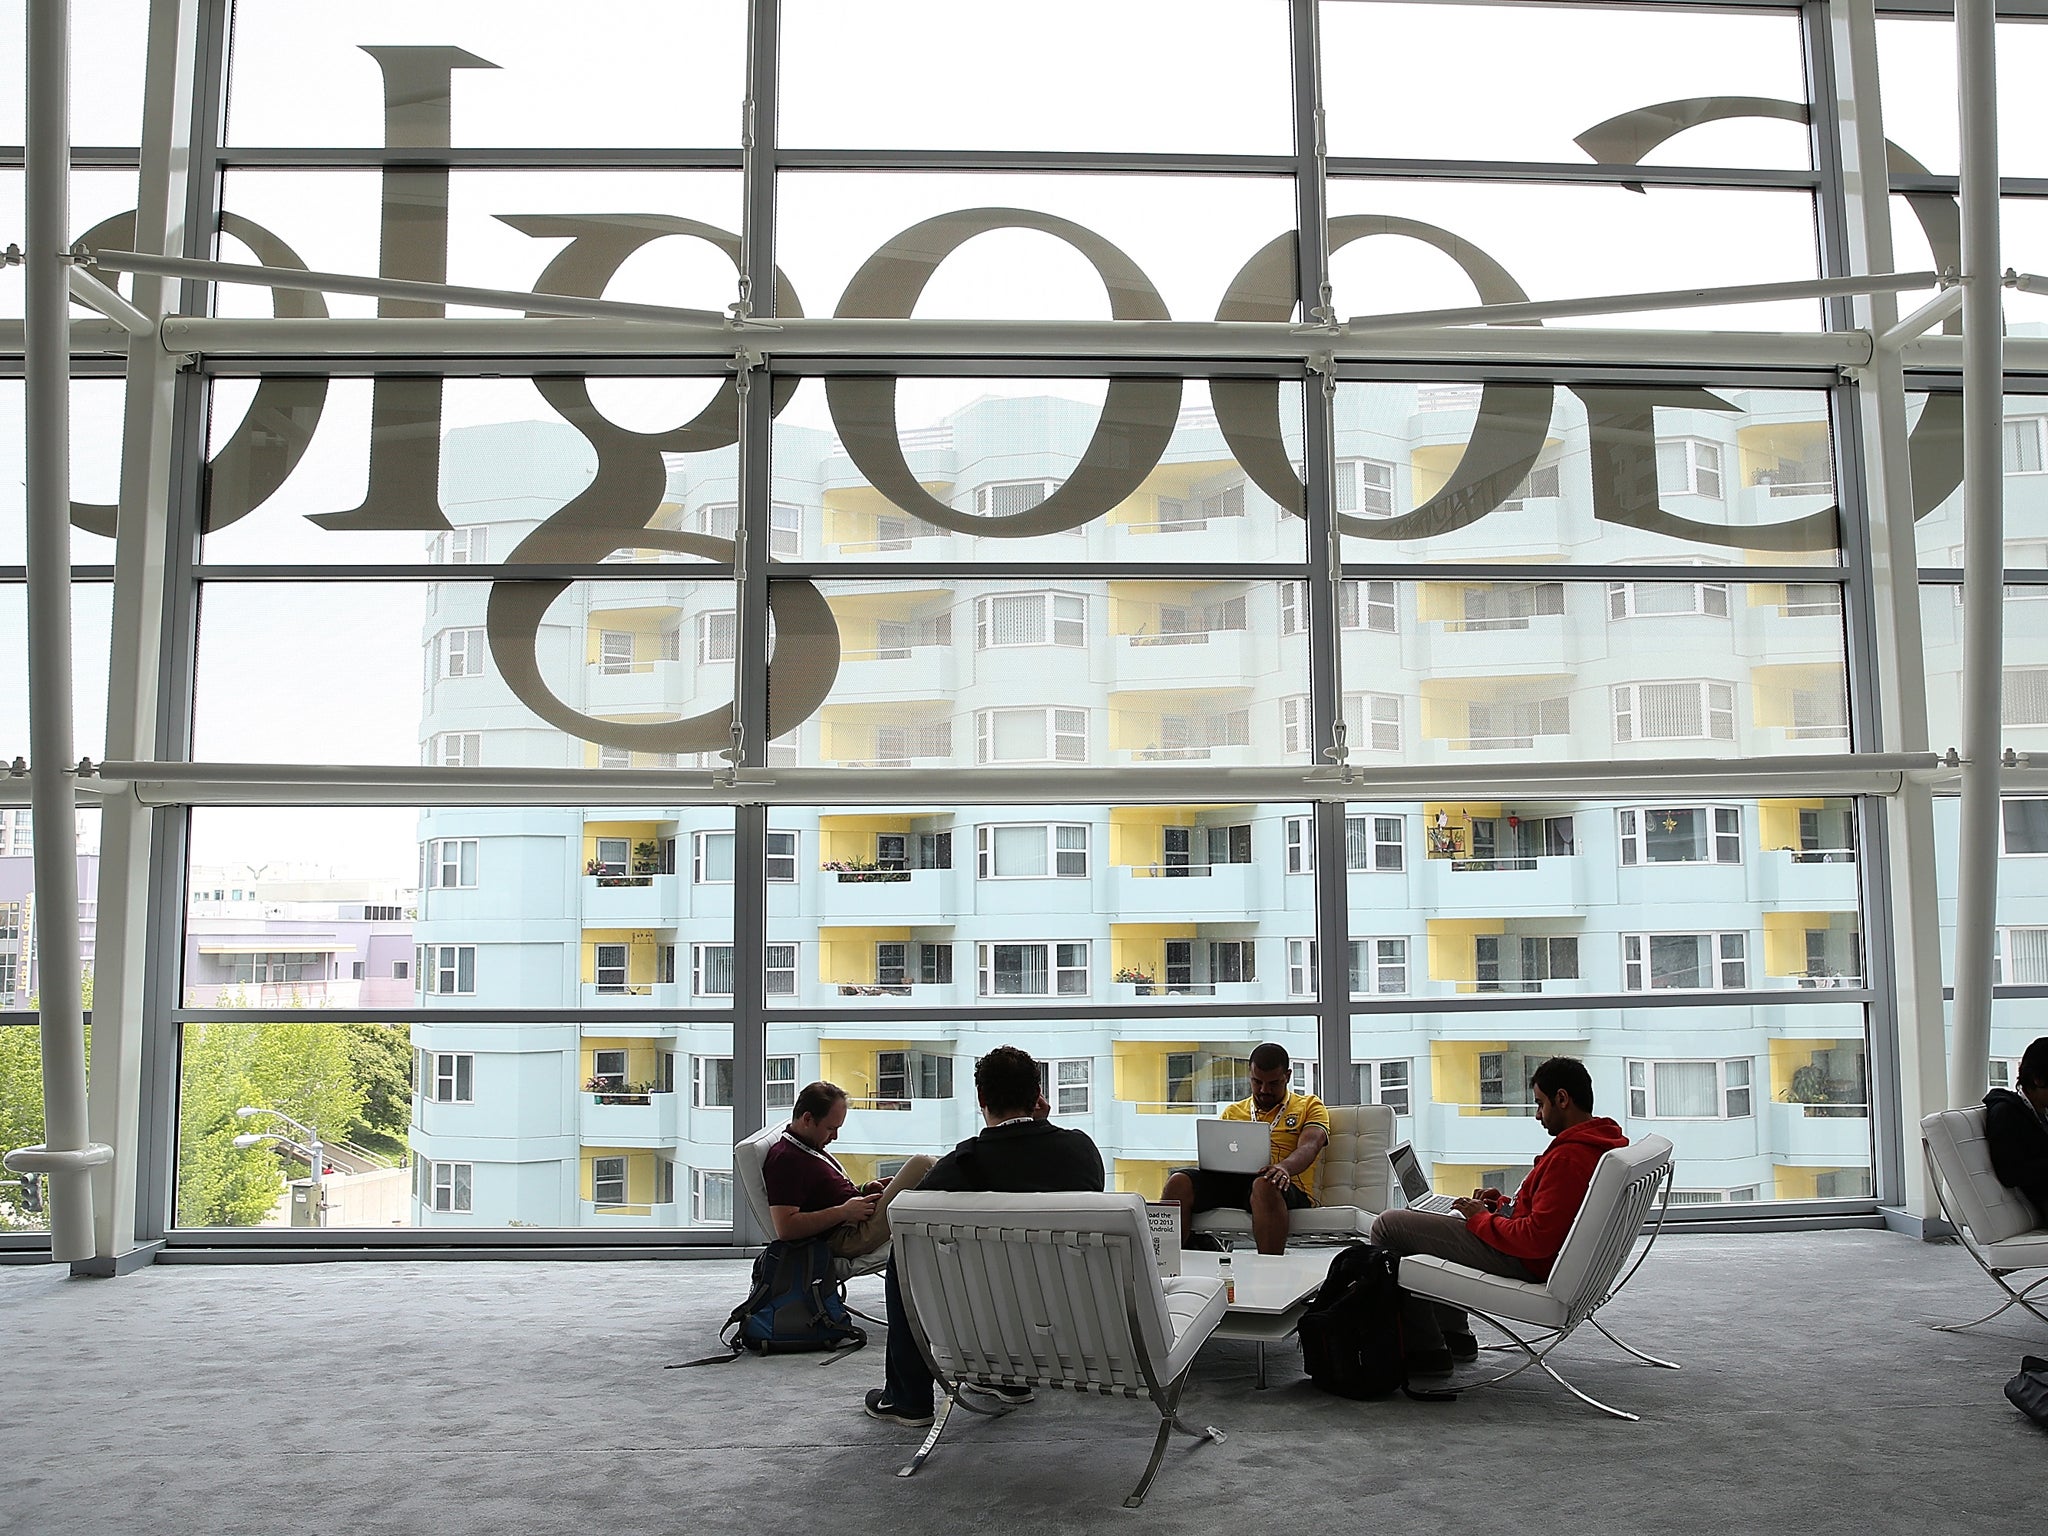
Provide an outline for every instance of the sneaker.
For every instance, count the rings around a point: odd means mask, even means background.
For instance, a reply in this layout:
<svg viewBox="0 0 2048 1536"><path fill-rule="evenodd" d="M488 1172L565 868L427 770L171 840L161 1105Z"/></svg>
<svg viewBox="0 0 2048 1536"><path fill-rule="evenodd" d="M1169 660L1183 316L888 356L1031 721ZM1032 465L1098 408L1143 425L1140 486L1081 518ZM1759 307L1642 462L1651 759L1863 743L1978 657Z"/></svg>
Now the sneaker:
<svg viewBox="0 0 2048 1536"><path fill-rule="evenodd" d="M1408 1374L1417 1377L1450 1376L1454 1371L1454 1362L1451 1349L1444 1346L1412 1348L1406 1354L1405 1363Z"/></svg>
<svg viewBox="0 0 2048 1536"><path fill-rule="evenodd" d="M887 1388L869 1390L864 1399L865 1412L870 1417L908 1427L919 1428L929 1427L933 1422L933 1412L928 1408L920 1413L896 1405L887 1399Z"/></svg>
<svg viewBox="0 0 2048 1536"><path fill-rule="evenodd" d="M1453 1331L1444 1333L1445 1342L1454 1361L1461 1362L1472 1362L1478 1358L1479 1348L1475 1335L1471 1331L1457 1332Z"/></svg>
<svg viewBox="0 0 2048 1536"><path fill-rule="evenodd" d="M1035 1401L1035 1391L1029 1386L995 1385L964 1381L960 1384L962 1390L981 1396L989 1397L1007 1405L1018 1405Z"/></svg>

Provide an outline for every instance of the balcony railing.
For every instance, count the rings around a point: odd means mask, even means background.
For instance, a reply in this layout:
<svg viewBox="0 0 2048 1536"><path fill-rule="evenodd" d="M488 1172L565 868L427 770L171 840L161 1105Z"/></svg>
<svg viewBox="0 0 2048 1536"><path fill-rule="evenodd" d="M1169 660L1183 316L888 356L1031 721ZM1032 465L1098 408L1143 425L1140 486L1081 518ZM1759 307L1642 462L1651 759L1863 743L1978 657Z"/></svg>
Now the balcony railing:
<svg viewBox="0 0 2048 1536"><path fill-rule="evenodd" d="M1453 860L1452 866L1453 872L1504 871L1524 871L1537 869L1537 856L1517 856L1519 857L1462 859Z"/></svg>
<svg viewBox="0 0 2048 1536"><path fill-rule="evenodd" d="M1212 866L1205 864L1186 864L1182 865L1168 865L1118 866L1127 870L1132 878L1206 878L1212 875Z"/></svg>
<svg viewBox="0 0 2048 1536"><path fill-rule="evenodd" d="M1793 863L1805 864L1824 863L1845 863L1852 864L1856 862L1856 851L1852 848L1830 848L1826 849L1815 849L1785 850Z"/></svg>
<svg viewBox="0 0 2048 1536"><path fill-rule="evenodd" d="M595 989L599 996L651 996L653 991L652 984L614 983L599 981Z"/></svg>
<svg viewBox="0 0 2048 1536"><path fill-rule="evenodd" d="M880 996L913 997L913 988L910 984L858 983L835 983L838 995L847 997L858 996Z"/></svg>
<svg viewBox="0 0 2048 1536"><path fill-rule="evenodd" d="M1860 1103L1803 1103L1796 1105L1803 1119L1868 1119L1870 1111L1869 1105Z"/></svg>
<svg viewBox="0 0 2048 1536"><path fill-rule="evenodd" d="M1770 498L1809 496L1832 496L1836 490L1832 481L1813 482L1771 483L1766 488Z"/></svg>
<svg viewBox="0 0 2048 1536"><path fill-rule="evenodd" d="M1865 984L1860 976L1828 971L1808 971L1788 974L1800 988L1814 989L1857 988Z"/></svg>
<svg viewBox="0 0 2048 1536"><path fill-rule="evenodd" d="M1533 747L1533 736L1489 736L1450 740L1449 744L1455 749L1479 751L1525 749Z"/></svg>

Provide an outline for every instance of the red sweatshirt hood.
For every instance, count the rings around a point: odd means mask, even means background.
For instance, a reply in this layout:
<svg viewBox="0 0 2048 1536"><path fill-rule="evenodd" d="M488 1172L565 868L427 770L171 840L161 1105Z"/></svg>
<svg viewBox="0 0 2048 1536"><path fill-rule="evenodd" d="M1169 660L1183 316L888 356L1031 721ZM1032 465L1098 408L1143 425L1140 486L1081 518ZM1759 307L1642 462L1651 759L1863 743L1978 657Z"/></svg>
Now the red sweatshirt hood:
<svg viewBox="0 0 2048 1536"><path fill-rule="evenodd" d="M1553 1147L1569 1144L1583 1144L1593 1149L1596 1156L1608 1150L1628 1145L1628 1139L1618 1123L1608 1117L1593 1117L1559 1133L1552 1141Z"/></svg>

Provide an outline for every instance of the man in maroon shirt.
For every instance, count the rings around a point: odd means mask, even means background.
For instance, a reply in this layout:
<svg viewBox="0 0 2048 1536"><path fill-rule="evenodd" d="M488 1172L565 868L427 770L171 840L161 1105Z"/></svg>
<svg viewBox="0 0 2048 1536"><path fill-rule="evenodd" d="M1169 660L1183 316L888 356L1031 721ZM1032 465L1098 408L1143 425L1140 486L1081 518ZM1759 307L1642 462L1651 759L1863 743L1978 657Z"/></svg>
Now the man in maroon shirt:
<svg viewBox="0 0 2048 1536"><path fill-rule="evenodd" d="M886 1185L878 1180L858 1189L828 1150L846 1118L848 1103L844 1089L821 1080L807 1085L795 1099L791 1121L763 1158L763 1180L777 1239L789 1242L824 1235L832 1252L839 1257L860 1257L885 1247L889 1237L887 1207L898 1193L916 1187L936 1161L931 1155L913 1155Z"/></svg>
<svg viewBox="0 0 2048 1536"><path fill-rule="evenodd" d="M1430 1254L1491 1274L1537 1283L1546 1278L1582 1206L1597 1161L1608 1150L1629 1144L1617 1122L1593 1115L1593 1084L1582 1061L1558 1056L1542 1063L1530 1079L1537 1120L1552 1138L1511 1200L1491 1187L1454 1201L1455 1216L1403 1209L1380 1214L1371 1228L1371 1242L1396 1254ZM1464 1310L1438 1303L1408 1311L1418 1337L1411 1346L1410 1370L1419 1375L1449 1372L1454 1361L1476 1359L1478 1345Z"/></svg>

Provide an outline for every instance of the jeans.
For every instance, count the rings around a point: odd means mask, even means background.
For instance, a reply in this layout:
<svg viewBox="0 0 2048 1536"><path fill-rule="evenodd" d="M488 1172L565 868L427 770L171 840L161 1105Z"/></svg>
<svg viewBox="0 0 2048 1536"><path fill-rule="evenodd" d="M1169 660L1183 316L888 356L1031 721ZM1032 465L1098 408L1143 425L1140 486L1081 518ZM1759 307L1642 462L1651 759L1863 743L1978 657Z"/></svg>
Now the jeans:
<svg viewBox="0 0 2048 1536"><path fill-rule="evenodd" d="M892 1259L885 1270L885 1313L888 1325L885 1346L885 1383L887 1400L899 1410L922 1415L931 1413L934 1405L934 1379L921 1351L913 1338L905 1313L897 1273Z"/></svg>

